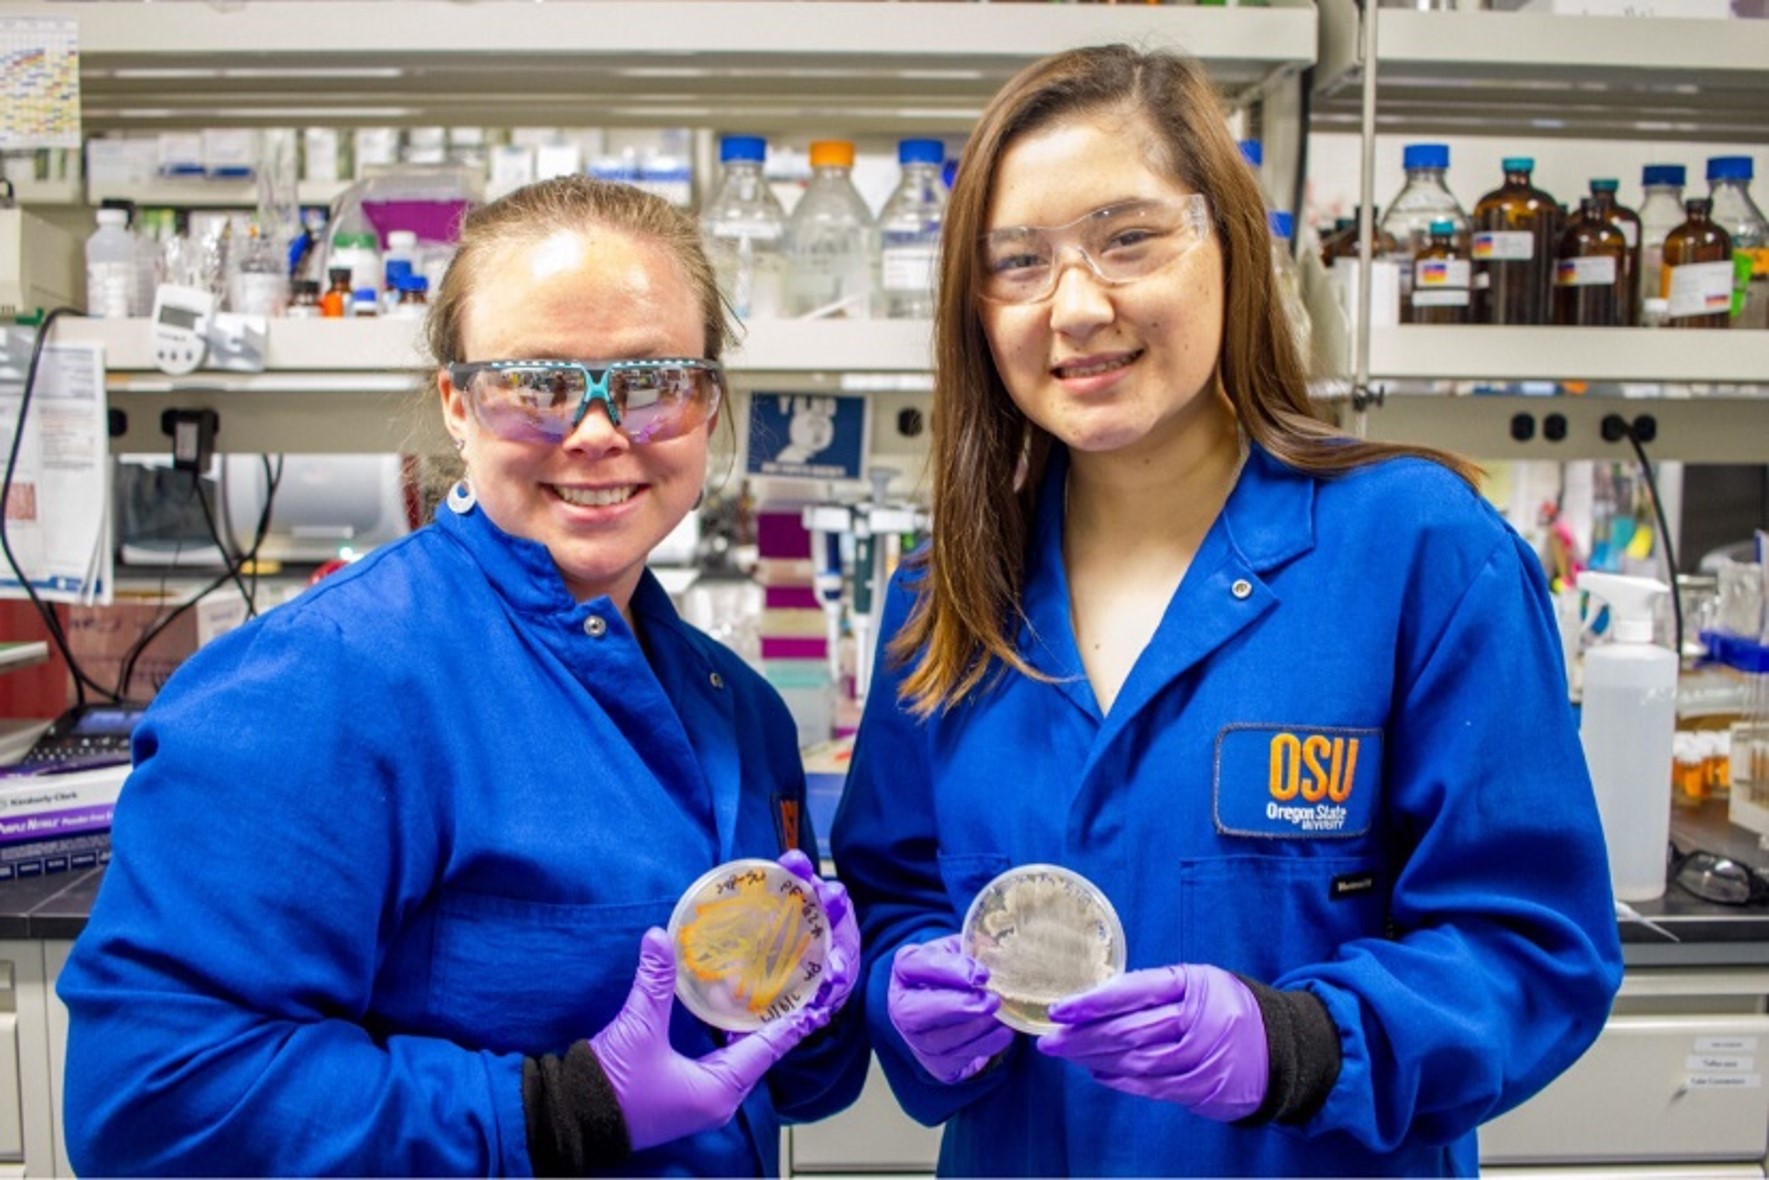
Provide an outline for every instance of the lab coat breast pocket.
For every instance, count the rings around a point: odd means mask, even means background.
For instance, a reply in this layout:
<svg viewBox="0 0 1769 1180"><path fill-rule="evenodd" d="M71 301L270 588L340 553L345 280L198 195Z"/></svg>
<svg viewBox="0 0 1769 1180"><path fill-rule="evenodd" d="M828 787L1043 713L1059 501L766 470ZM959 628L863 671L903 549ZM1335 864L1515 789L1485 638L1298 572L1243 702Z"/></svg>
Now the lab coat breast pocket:
<svg viewBox="0 0 1769 1180"><path fill-rule="evenodd" d="M1183 961L1209 963L1268 982L1299 965L1330 960L1347 940L1384 936L1390 886L1381 857L1373 855L1310 855L1246 854L1187 862L1180 865Z"/></svg>
<svg viewBox="0 0 1769 1180"><path fill-rule="evenodd" d="M430 1010L446 1031L465 1044L501 1051L558 1053L575 1040L593 1034L615 1015L629 992L637 965L641 938L648 926L667 926L675 899L619 904L563 904L454 891L441 899L435 931Z"/></svg>

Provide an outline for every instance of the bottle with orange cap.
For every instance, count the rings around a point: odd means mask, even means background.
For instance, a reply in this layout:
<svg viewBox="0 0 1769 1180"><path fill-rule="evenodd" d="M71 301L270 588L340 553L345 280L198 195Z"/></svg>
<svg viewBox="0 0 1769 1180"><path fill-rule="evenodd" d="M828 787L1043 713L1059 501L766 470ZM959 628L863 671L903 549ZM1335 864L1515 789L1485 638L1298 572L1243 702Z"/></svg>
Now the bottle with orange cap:
<svg viewBox="0 0 1769 1180"><path fill-rule="evenodd" d="M871 313L875 223L872 213L852 182L854 143L843 140L822 140L809 145L813 177L790 215L785 234L789 274L789 314L802 318L867 318Z"/></svg>

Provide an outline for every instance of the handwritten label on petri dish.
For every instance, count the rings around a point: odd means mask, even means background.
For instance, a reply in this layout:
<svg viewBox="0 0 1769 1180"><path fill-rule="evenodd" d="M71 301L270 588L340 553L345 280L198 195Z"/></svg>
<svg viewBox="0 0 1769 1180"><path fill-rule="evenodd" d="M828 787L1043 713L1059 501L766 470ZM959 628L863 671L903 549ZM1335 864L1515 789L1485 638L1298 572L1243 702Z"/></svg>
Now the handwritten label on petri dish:
<svg viewBox="0 0 1769 1180"><path fill-rule="evenodd" d="M733 1031L748 1031L799 1009L813 997L823 973L828 946L828 923L812 887L772 861L735 861L704 876L684 896L671 923L678 954L678 995L688 1008L710 1024Z"/></svg>

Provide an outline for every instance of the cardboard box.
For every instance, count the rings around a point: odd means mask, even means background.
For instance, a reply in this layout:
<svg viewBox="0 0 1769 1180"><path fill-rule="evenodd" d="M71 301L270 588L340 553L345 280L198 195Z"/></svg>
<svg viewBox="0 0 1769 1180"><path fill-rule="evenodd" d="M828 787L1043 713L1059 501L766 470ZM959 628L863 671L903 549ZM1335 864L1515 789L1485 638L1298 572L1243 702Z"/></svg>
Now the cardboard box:
<svg viewBox="0 0 1769 1180"><path fill-rule="evenodd" d="M115 803L131 768L127 764L68 773L0 777L0 881L94 867L110 859L110 830Z"/></svg>
<svg viewBox="0 0 1769 1180"><path fill-rule="evenodd" d="M118 687L125 660L140 638L189 598L189 593L118 591L110 606L69 606L66 626L69 645L83 671L99 684ZM135 661L130 683L122 687L123 695L142 700L157 691L188 656L215 637L239 626L247 617L246 604L237 587L228 586L209 594L171 621L145 647Z"/></svg>

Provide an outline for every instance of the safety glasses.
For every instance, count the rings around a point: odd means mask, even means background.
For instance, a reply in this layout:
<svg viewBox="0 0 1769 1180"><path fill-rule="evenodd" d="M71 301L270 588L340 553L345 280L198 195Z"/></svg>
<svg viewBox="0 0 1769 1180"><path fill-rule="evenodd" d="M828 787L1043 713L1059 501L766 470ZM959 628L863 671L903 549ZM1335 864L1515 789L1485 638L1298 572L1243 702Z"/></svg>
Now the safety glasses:
<svg viewBox="0 0 1769 1180"><path fill-rule="evenodd" d="M450 364L445 367L451 381L465 396L477 422L498 436L511 441L560 442L571 434L595 402L601 402L612 424L633 443L643 444L675 438L700 426L716 412L725 390L725 376L720 364L702 359L672 358L582 361L566 360L509 360Z"/></svg>
<svg viewBox="0 0 1769 1180"><path fill-rule="evenodd" d="M1018 304L1042 301L1052 294L1070 255L1078 257L1098 280L1113 287L1131 283L1167 267L1202 243L1211 233L1208 200L1200 193L1181 198L1119 202L1093 211L1065 225L1053 227L1021 226L992 230L979 238L981 298L995 303Z"/></svg>
<svg viewBox="0 0 1769 1180"><path fill-rule="evenodd" d="M1739 906L1769 902L1769 884L1747 865L1731 858L1703 850L1695 850L1675 857L1671 867L1671 879L1679 887L1701 899L1718 904Z"/></svg>

